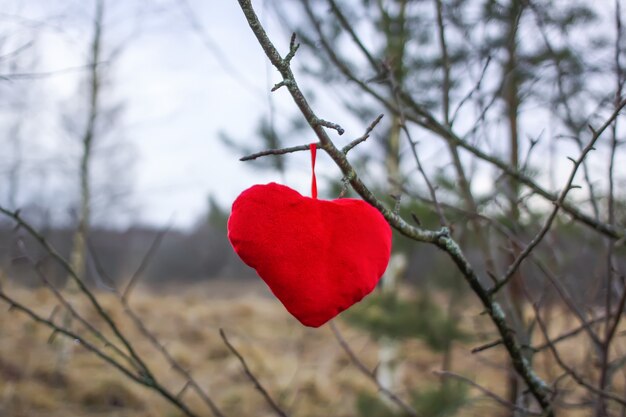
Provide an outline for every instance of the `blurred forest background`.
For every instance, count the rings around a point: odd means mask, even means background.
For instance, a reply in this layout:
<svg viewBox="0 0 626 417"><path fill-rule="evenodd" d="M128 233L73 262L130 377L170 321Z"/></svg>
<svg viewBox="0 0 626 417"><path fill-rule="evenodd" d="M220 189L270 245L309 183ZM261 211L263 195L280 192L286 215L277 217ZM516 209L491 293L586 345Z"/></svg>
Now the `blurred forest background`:
<svg viewBox="0 0 626 417"><path fill-rule="evenodd" d="M0 280L7 307L0 310L0 416L134 416L225 415L364 416L541 415L542 407L536 403L480 303L446 252L396 233L391 264L376 293L319 330L301 328L233 251L225 234L231 201L245 188L256 183L279 181L307 194L310 168L305 151L239 162L244 155L314 142L314 135L284 88L269 92L281 79L262 53L236 2L75 0L0 0L0 208ZM253 4L272 40L285 55L293 32L301 45L291 64L299 84L319 116L341 125L347 133L328 132L339 149L356 139L368 139L346 153L360 178L379 199L409 222L426 230L448 227L484 286L503 284L489 296L501 304L525 362L548 384L552 407L561 415L623 416L626 412L626 329L621 323L626 297L626 158L622 115L626 41L623 33L624 7L619 0L584 1L504 0L263 0ZM109 325L98 305L118 324L126 341L131 339L158 379L145 390L84 350L82 341L63 342L63 328L89 340L100 338L79 317L99 328ZM332 161L320 152L317 172L323 198L358 197ZM259 394L222 331L230 335L271 399ZM50 321L39 328L11 300L17 300ZM132 366L145 370L130 351Z"/></svg>

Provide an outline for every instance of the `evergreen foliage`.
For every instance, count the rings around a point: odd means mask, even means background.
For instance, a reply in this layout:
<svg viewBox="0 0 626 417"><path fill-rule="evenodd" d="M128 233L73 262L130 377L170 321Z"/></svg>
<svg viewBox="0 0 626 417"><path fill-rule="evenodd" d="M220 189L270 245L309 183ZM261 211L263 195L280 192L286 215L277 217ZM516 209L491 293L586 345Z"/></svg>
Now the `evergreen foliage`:
<svg viewBox="0 0 626 417"><path fill-rule="evenodd" d="M451 317L426 293L418 295L411 299L402 299L395 293L379 293L372 295L346 312L342 315L351 325L367 330L374 338L408 339L413 338L423 340L431 349L441 352L448 348L451 342L455 340L462 341L468 339L469 335L460 328L458 320Z"/></svg>

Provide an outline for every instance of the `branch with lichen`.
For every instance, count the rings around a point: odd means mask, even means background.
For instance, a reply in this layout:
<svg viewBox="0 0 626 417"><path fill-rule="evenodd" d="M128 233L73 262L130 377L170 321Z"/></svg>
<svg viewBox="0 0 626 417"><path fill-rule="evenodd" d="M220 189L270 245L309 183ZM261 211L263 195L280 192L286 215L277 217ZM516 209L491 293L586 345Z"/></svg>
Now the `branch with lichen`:
<svg viewBox="0 0 626 417"><path fill-rule="evenodd" d="M282 58L262 26L249 0L237 0L254 34L269 60L280 73L283 78L283 84L288 90L296 105L319 140L319 146L332 158L352 187L362 198L380 211L390 225L404 235L416 241L434 244L448 254L461 272L467 282L483 304L488 314L498 330L516 371L523 379L534 397L548 417L553 415L550 402L549 389L546 383L536 375L528 361L523 357L520 344L507 324L505 315L498 303L494 302L487 289L482 285L479 277L446 227L432 231L413 226L381 202L360 179L355 170L347 159L346 154L336 147L301 91L290 68L290 62L297 47L293 37L287 58Z"/></svg>

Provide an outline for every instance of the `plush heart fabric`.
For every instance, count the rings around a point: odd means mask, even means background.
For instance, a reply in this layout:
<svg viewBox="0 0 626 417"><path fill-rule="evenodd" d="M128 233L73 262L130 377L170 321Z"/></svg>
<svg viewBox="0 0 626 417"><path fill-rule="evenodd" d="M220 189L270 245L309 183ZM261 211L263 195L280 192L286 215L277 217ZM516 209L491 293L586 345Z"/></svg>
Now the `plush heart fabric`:
<svg viewBox="0 0 626 417"><path fill-rule="evenodd" d="M363 298L374 289L388 264L391 248L391 229L381 214L365 201L355 199L321 200L305 197L293 189L274 183L264 185L256 185L244 191L234 202L228 224L228 237L236 252L246 264L254 268L287 310L306 326L318 327Z"/></svg>

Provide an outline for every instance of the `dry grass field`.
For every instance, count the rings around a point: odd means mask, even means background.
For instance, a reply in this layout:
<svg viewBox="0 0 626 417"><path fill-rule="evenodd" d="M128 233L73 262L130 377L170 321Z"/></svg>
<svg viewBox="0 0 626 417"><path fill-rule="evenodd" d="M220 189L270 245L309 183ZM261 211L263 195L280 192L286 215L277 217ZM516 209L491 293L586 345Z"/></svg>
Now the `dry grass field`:
<svg viewBox="0 0 626 417"><path fill-rule="evenodd" d="M219 329L223 328L231 341L244 356L255 374L291 417L358 416L355 406L358 393L365 392L376 395L376 387L354 367L335 339L328 325L315 329L305 328L289 315L259 282L221 280L191 287L164 289L158 292L138 288L132 297L131 305L177 360L190 371L221 407L227 416L271 416L272 412L243 372L240 364L224 344L219 335ZM153 392L134 384L76 343L63 344L58 336L49 344L50 330L32 322L22 314L3 305L0 309L0 417L177 417L183 415ZM471 354L470 349L496 337L478 305L463 306L463 327L476 336L470 342L455 345L451 369L504 396L506 361L501 348L494 348L479 354ZM407 397L409 388L418 391L431 388L441 382L432 371L441 369L442 357L417 340L398 343L398 393ZM185 382L137 330L124 314L117 299L110 294L98 293L99 299L167 387L177 393ZM377 365L378 344L367 333L351 328L339 318L337 324L356 353L372 369ZM29 290L10 286L6 291L45 316L49 316L56 305L54 298L46 289ZM501 415L503 409L476 389L470 389L468 403L456 414L462 416L482 416ZM564 356L582 366L592 366L584 353L589 351L584 343L574 340L562 345ZM536 358L536 365L542 375L552 378L560 375L549 354ZM550 325L555 335L576 324L569 316L554 313ZM102 324L80 296L71 296L72 301L92 322ZM211 415L209 411L189 390L184 396L200 415ZM565 380L558 386L562 389L575 389L575 383ZM585 415L570 411L566 415Z"/></svg>

